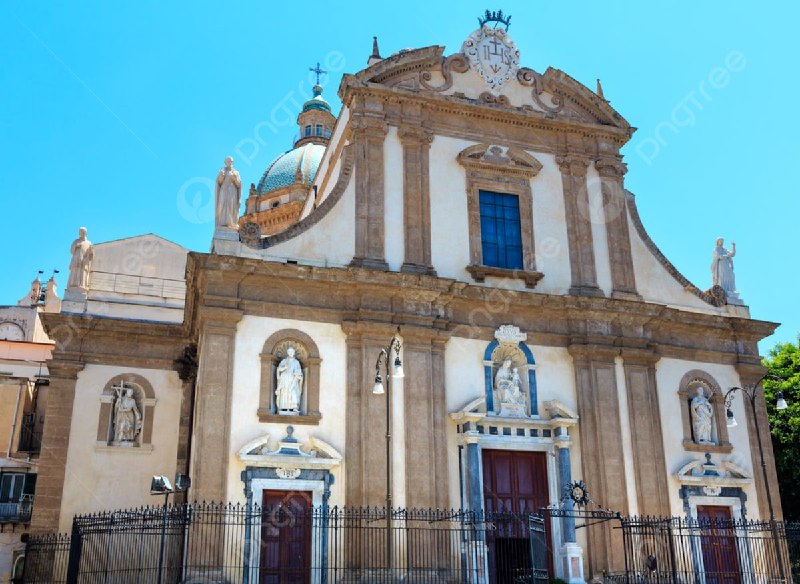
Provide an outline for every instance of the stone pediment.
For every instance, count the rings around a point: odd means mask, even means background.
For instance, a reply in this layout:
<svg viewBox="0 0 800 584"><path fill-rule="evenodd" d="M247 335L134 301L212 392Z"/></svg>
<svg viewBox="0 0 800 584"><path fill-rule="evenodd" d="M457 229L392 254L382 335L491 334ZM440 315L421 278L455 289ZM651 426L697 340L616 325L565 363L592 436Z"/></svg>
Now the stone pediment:
<svg viewBox="0 0 800 584"><path fill-rule="evenodd" d="M679 469L674 476L682 485L692 485L710 487L731 487L749 484L752 480L752 476L743 468L730 461L722 461L717 464L710 462L710 455L706 455L706 462L699 460L692 460Z"/></svg>
<svg viewBox="0 0 800 584"><path fill-rule="evenodd" d="M342 455L328 443L315 437L310 437L306 443L302 443L297 439L293 437L293 431L290 427L286 437L279 441L276 448L271 448L271 434L265 434L247 443L241 447L238 453L239 459L249 466L306 469L330 469L339 465L342 460Z"/></svg>
<svg viewBox="0 0 800 584"><path fill-rule="evenodd" d="M472 422L474 424L483 424L489 426L500 426L504 424L512 426L527 426L547 428L562 426L572 426L578 422L578 416L573 410L556 400L544 402L544 408L550 417L544 418L539 416L523 417L505 417L487 413L485 396L472 400L460 409L450 414L451 419L458 423Z"/></svg>
<svg viewBox="0 0 800 584"><path fill-rule="evenodd" d="M468 147L459 153L457 159L462 166L484 168L503 173L519 174L528 177L534 177L539 173L543 166L537 159L521 149L514 147L506 147L494 144L479 144Z"/></svg>
<svg viewBox="0 0 800 584"><path fill-rule="evenodd" d="M510 110L537 111L548 117L595 125L611 126L629 132L633 129L601 94L596 93L561 70L550 67L542 74L530 68L521 67L513 78L496 91L485 85L471 66L469 58L461 52L444 57L444 47L434 45L417 49L405 49L375 63L357 74L344 76L339 92L341 98L346 85L378 84L419 93L438 94L472 103L476 102Z"/></svg>

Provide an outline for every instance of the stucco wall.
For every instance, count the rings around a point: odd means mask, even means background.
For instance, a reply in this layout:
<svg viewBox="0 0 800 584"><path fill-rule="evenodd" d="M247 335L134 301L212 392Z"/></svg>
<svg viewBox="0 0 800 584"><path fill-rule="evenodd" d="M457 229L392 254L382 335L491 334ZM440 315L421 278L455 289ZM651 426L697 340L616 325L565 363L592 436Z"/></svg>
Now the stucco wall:
<svg viewBox="0 0 800 584"><path fill-rule="evenodd" d="M265 341L275 332L287 329L298 329L310 336L317 345L321 359L320 370L320 412L322 416L319 426L294 424L295 431L294 436L304 443L312 436L328 443L344 455L345 435L345 403L346 355L345 336L339 325L255 316L244 316L237 328L234 367L227 499L231 501L244 501L243 485L240 472L246 467L238 458L238 451L250 441L266 434L271 435L270 448L276 448L278 441L286 436L286 426L292 424L291 416L286 416L286 423L260 423L257 414L259 403L261 379L261 354ZM330 501L331 505L342 505L344 501L344 478L343 467L332 470L335 480Z"/></svg>
<svg viewBox="0 0 800 584"><path fill-rule="evenodd" d="M663 358L657 363L656 374L659 396L669 488L670 506L673 514L681 517L685 514L682 500L679 496L680 485L675 476L678 470L692 460L705 460L703 453L685 451L682 444L684 439L681 412L682 405L678 393L680 381L687 372L696 369L702 370L712 376L724 391L731 387L741 385L738 375L732 366ZM749 445L743 399L737 395L733 402L732 410L740 425L729 429L728 436L734 450L729 454L712 454L712 462L718 463L722 460L728 460L745 469L752 475L753 467ZM749 518L757 517L759 513L755 490L751 482L744 490L747 496L747 509Z"/></svg>
<svg viewBox="0 0 800 584"><path fill-rule="evenodd" d="M152 475L165 475L172 479L175 473L182 384L174 371L95 365L89 364L79 373L76 386L60 521L60 531L69 531L73 515L90 511L122 509L144 505L158 505L163 501L150 495L149 489ZM152 448L101 447L97 443L97 432L100 409L100 397L107 382L115 376L124 373L135 373L147 379L153 387L156 399L153 423Z"/></svg>

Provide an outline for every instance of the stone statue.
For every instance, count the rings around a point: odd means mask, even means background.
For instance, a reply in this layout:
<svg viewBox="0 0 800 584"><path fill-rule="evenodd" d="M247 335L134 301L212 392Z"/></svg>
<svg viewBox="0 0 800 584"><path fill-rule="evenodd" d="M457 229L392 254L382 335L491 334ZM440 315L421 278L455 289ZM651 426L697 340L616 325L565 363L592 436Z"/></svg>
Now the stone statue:
<svg viewBox="0 0 800 584"><path fill-rule="evenodd" d="M69 289L76 289L84 292L88 291L91 265L93 254L92 244L87 238L87 231L85 227L81 227L77 239L73 241L70 251L72 257L69 268L70 272L67 287Z"/></svg>
<svg viewBox="0 0 800 584"><path fill-rule="evenodd" d="M287 348L287 356L279 363L277 371L276 403L278 412L287 414L298 413L299 411L302 392L303 372L299 361L295 358L296 350L292 347Z"/></svg>
<svg viewBox="0 0 800 584"><path fill-rule="evenodd" d="M706 396L703 387L697 387L697 394L692 400L690 405L692 426L694 437L694 441L699 444L714 444L711 437L712 429L713 407Z"/></svg>
<svg viewBox="0 0 800 584"><path fill-rule="evenodd" d="M505 359L495 375L495 389L498 393L501 403L520 405L524 405L524 399L520 390L521 381L517 367L512 367L512 359Z"/></svg>
<svg viewBox="0 0 800 584"><path fill-rule="evenodd" d="M730 251L724 247L724 239L720 237L716 241L716 245L713 252L713 258L711 266L712 278L712 282L714 286L720 286L728 295L736 297L738 295L735 284L733 258L736 253L736 243L732 242Z"/></svg>
<svg viewBox="0 0 800 584"><path fill-rule="evenodd" d="M225 157L224 166L219 172L216 180L215 197L215 228L238 229L238 222L241 199L241 180L239 172L233 168L234 160L230 157Z"/></svg>
<svg viewBox="0 0 800 584"><path fill-rule="evenodd" d="M118 443L133 442L136 438L141 430L141 425L142 419L133 394L133 388L121 386L115 389L116 399L114 410L114 418L113 422L114 436L113 441Z"/></svg>

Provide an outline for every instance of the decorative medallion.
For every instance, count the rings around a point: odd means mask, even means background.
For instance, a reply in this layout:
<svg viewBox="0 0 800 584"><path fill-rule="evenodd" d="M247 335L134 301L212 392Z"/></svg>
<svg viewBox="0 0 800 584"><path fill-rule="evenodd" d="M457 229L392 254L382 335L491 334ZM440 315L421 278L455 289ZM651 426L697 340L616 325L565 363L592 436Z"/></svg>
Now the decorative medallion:
<svg viewBox="0 0 800 584"><path fill-rule="evenodd" d="M565 498L570 498L578 507L585 507L591 500L585 484L583 480L579 481L575 481L564 486L565 494Z"/></svg>
<svg viewBox="0 0 800 584"><path fill-rule="evenodd" d="M461 51L469 60L471 66L484 80L489 87L492 94L497 95L501 87L509 80L515 77L519 68L520 54L514 43L507 33L507 29L510 22L510 16L504 17L502 11L493 12L487 11L484 18L479 18L480 28L472 33L463 44ZM496 26L500 24L504 25L505 29ZM494 22L495 28L487 24Z"/></svg>
<svg viewBox="0 0 800 584"><path fill-rule="evenodd" d="M258 224L251 222L246 222L239 229L239 240L245 245L252 248L259 248L261 244L261 229Z"/></svg>
<svg viewBox="0 0 800 584"><path fill-rule="evenodd" d="M513 325L501 325L495 332L494 336L500 343L504 343L516 345L520 342L523 342L527 340L527 334L521 332L519 328Z"/></svg>
<svg viewBox="0 0 800 584"><path fill-rule="evenodd" d="M718 496L721 494L722 488L716 485L707 485L702 487L704 494L708 496Z"/></svg>
<svg viewBox="0 0 800 584"><path fill-rule="evenodd" d="M297 468L276 468L275 471L277 476L282 479L297 479L301 473L301 469Z"/></svg>

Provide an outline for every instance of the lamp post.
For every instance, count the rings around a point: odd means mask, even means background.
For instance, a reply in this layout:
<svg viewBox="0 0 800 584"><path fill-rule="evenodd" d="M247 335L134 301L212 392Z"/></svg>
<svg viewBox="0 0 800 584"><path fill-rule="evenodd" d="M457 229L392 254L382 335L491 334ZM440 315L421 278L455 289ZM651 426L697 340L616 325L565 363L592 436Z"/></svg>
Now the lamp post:
<svg viewBox="0 0 800 584"><path fill-rule="evenodd" d="M191 481L189 477L179 473L176 477L174 488L166 476L152 476L150 491L152 495L161 495L165 496L162 513L162 524L160 544L157 584L162 584L165 547L168 504L169 494L177 492L184 492L190 487Z"/></svg>
<svg viewBox="0 0 800 584"><path fill-rule="evenodd" d="M775 550L782 581L786 581L782 552L779 540L767 470L760 430L759 418L756 409L757 390L762 383L771 374L766 374L753 384L745 387L733 386L725 393L724 402L726 410L727 426L734 427L738 425L731 408L734 395L738 390L749 400L754 423L766 495ZM776 410L786 410L788 406L781 391L778 392L776 399Z"/></svg>
<svg viewBox="0 0 800 584"><path fill-rule="evenodd" d="M387 525L386 542L387 564L389 571L393 566L392 500L391 488L392 484L392 379L404 377L400 354L401 344L398 336L394 335L386 348L381 349L376 360L376 366L375 381L372 394L379 395L386 394L386 517ZM390 372L390 366L392 354L394 354L394 360L391 367L391 376ZM384 391L383 378L387 381ZM383 376L381 370L383 364Z"/></svg>

